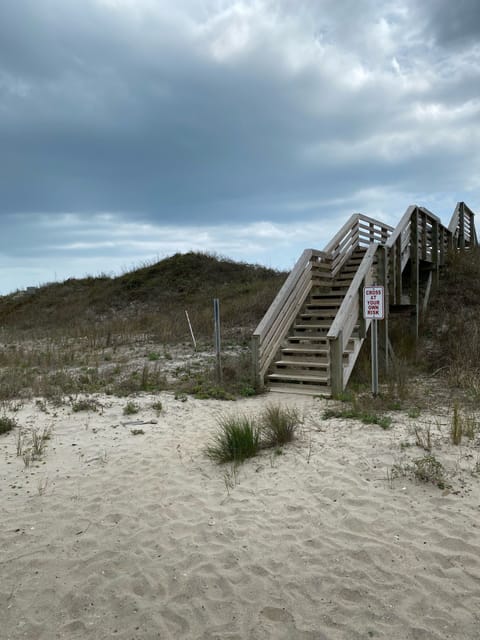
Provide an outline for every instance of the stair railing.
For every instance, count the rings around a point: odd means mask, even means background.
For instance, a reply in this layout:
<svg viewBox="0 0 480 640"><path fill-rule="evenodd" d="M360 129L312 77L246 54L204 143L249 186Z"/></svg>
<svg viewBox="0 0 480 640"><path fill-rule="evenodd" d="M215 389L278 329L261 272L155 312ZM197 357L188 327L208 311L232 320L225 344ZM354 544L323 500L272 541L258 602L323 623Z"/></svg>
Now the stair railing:
<svg viewBox="0 0 480 640"><path fill-rule="evenodd" d="M452 236L452 243L455 248L463 249L478 245L478 241L474 221L474 214L468 206L463 202L459 202L456 207L449 225L448 229Z"/></svg>
<svg viewBox="0 0 480 640"><path fill-rule="evenodd" d="M350 366L344 368L343 355L352 336L354 329L358 325L362 344L370 324L370 320L363 320L363 287L375 284L383 284L383 282L377 282L379 273L382 272L382 267L377 271L375 265L380 244L370 244L360 264L327 335L329 341L330 361L330 376L331 392L333 396L338 395L345 388L356 359L357 353L354 353ZM361 344L356 348L359 352ZM381 250L383 255L384 251L382 246Z"/></svg>
<svg viewBox="0 0 480 640"><path fill-rule="evenodd" d="M263 388L265 374L279 349L286 334L300 311L305 300L312 286L312 271L314 266L320 263L330 262L330 257L324 252L306 248L297 262L262 320L254 332L252 341L253 373L255 384L258 388Z"/></svg>
<svg viewBox="0 0 480 640"><path fill-rule="evenodd" d="M332 259L332 276L335 277L348 259L353 251L358 247L366 247L373 243L385 243L393 230L390 226L362 214L357 213L352 215L327 245L325 246L324 251L330 255Z"/></svg>

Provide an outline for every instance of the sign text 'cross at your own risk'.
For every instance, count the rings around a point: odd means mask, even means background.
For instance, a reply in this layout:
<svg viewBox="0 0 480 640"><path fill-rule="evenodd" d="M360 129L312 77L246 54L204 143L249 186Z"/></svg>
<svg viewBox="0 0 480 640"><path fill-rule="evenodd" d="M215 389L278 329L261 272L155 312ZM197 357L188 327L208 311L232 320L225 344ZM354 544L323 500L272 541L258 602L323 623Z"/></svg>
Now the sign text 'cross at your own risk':
<svg viewBox="0 0 480 640"><path fill-rule="evenodd" d="M384 319L384 286L370 286L364 288L364 319Z"/></svg>

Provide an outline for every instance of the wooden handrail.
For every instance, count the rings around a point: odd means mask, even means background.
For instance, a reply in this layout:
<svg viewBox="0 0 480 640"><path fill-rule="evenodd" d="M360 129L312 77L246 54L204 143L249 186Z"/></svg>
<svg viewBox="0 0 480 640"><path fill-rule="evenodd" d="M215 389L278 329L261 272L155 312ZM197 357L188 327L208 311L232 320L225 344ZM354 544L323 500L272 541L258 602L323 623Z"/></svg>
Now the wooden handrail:
<svg viewBox="0 0 480 640"><path fill-rule="evenodd" d="M340 307L337 312L334 320L327 335L328 339L336 339L344 328L345 321L348 317L352 307L353 302L358 299L358 295L361 288L367 275L371 269L374 262L376 252L379 245L374 243L367 250L348 289ZM350 335L347 337L344 336L345 345L348 341Z"/></svg>
<svg viewBox="0 0 480 640"><path fill-rule="evenodd" d="M255 330L253 336L254 362L255 367L254 376L257 384L262 385L262 380L286 333L299 312L312 285L311 273L312 261L320 262L329 260L329 256L324 252L312 249L305 249L261 321Z"/></svg>
<svg viewBox="0 0 480 640"><path fill-rule="evenodd" d="M398 238L405 230L410 223L411 216L415 209L417 208L416 205L410 205L407 209L399 222L388 239L386 243L387 249L392 248Z"/></svg>
<svg viewBox="0 0 480 640"><path fill-rule="evenodd" d="M451 219L448 230L457 246L457 248L462 248L465 246L477 246L478 242L474 220L474 212L463 202L458 202Z"/></svg>

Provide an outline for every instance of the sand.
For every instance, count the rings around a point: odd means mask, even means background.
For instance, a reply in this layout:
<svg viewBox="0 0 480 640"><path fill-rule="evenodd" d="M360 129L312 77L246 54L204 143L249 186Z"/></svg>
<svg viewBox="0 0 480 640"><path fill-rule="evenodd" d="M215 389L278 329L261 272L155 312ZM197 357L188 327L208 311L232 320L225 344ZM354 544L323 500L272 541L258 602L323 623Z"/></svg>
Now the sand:
<svg viewBox="0 0 480 640"><path fill-rule="evenodd" d="M474 640L480 638L480 481L475 473L480 451L477 441L453 448L445 431L448 414L424 415L419 419L434 426L435 453L448 466L452 487L443 489L408 477L388 478L393 465L426 454L414 445L410 418L397 412L391 431L349 420L321 419L327 401L308 397L282 395L274 399L299 409L305 417L298 441L284 448L281 456L267 450L235 470L231 465L218 466L205 457L203 448L217 428L216 418L223 412L246 412L255 416L272 397L267 395L234 402L175 398L171 393L135 397L142 411L126 418L121 412L127 400L98 395L101 411L73 413L71 403L58 407L28 401L17 411L6 410L25 428L53 428L42 460L27 468L16 454L15 431L0 437L0 567L1 640L104 639L348 640L369 638ZM164 407L159 416L150 406L159 399ZM143 429L144 434L132 435L132 429Z"/></svg>

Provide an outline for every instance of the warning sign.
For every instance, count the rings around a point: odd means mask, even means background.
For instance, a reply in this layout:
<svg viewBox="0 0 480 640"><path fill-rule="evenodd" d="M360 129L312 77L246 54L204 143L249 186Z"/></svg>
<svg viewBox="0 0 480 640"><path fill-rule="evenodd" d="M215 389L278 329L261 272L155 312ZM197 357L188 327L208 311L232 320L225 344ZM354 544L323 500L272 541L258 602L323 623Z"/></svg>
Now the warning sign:
<svg viewBox="0 0 480 640"><path fill-rule="evenodd" d="M371 286L364 288L364 319L384 319L384 286Z"/></svg>

